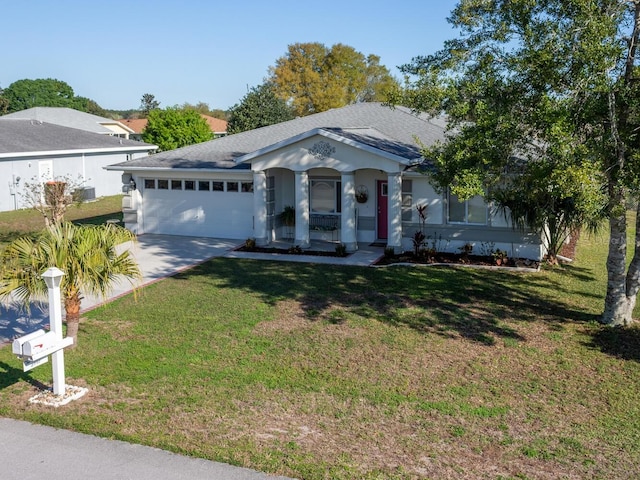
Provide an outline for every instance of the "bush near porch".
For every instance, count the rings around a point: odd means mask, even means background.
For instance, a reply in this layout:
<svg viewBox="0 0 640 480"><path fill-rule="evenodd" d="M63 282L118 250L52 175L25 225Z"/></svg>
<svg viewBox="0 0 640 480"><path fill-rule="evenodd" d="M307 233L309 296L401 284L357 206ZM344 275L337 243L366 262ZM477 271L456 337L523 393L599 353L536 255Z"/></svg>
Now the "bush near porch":
<svg viewBox="0 0 640 480"><path fill-rule="evenodd" d="M636 400L640 384L640 329L607 330L595 322L602 305L607 239L602 237L582 238L575 264L528 274L442 268L392 268L378 269L217 259L144 289L136 302L132 295L89 313L81 328L81 346L66 355L68 383L88 386L91 392L81 400L57 410L26 404L39 382L51 383L51 369L45 365L25 374L8 348L0 348L0 415L7 416L168 449L177 452L304 479L399 478L628 478L640 470L640 405Z"/></svg>

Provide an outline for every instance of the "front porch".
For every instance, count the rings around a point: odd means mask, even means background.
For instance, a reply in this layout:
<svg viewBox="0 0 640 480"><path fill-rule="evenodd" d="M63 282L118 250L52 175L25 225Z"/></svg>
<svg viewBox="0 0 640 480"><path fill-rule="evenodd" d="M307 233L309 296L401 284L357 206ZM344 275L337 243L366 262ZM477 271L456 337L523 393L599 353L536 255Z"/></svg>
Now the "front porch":
<svg viewBox="0 0 640 480"><path fill-rule="evenodd" d="M282 240L305 249L310 249L313 241L326 242L332 250L332 244L343 244L349 253L357 251L361 244L381 241L398 252L402 250L402 174L398 172L384 172L379 170L363 169L352 172L341 172L324 168L312 168L306 171L293 171L286 169L271 169L267 171L253 171L254 197L254 237L258 246L266 246ZM293 210L288 221L283 221L282 214L285 209Z"/></svg>

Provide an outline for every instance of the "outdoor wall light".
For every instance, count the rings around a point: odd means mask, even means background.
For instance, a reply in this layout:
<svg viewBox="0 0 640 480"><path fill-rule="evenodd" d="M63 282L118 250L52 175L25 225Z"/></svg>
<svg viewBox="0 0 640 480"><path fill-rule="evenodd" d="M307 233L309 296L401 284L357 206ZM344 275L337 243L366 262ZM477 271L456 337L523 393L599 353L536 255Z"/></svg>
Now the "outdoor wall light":
<svg viewBox="0 0 640 480"><path fill-rule="evenodd" d="M132 177L131 180L130 179L129 184L130 190L136 190L136 183Z"/></svg>

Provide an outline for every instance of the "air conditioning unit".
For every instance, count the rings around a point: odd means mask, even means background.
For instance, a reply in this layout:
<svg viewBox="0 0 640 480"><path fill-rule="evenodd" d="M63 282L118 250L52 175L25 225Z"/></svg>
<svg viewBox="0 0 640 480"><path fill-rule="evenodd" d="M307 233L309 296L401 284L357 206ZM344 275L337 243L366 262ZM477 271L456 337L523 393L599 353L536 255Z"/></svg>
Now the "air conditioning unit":
<svg viewBox="0 0 640 480"><path fill-rule="evenodd" d="M82 187L78 189L77 188L77 192L79 197L82 201L88 201L95 200L96 198L95 191L95 187Z"/></svg>

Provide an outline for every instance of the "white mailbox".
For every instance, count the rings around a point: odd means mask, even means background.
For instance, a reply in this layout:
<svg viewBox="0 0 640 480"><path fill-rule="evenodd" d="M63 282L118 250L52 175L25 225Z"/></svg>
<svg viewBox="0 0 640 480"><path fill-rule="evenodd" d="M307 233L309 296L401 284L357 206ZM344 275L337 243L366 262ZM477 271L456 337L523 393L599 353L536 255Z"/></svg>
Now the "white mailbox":
<svg viewBox="0 0 640 480"><path fill-rule="evenodd" d="M58 351L72 344L74 338L68 337L61 339L58 336L55 332L49 332L42 335L33 337L29 339L22 344L22 357L29 360L34 361L40 359Z"/></svg>
<svg viewBox="0 0 640 480"><path fill-rule="evenodd" d="M28 341L34 338L44 335L46 332L40 329L14 340L12 344L12 353L20 357L24 356L23 355L23 345Z"/></svg>

